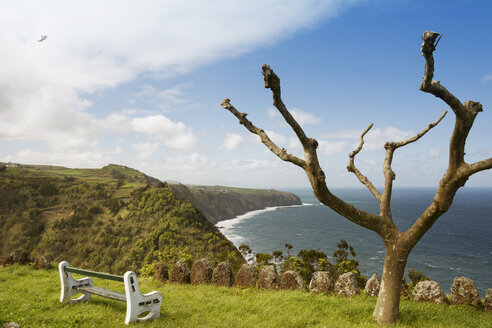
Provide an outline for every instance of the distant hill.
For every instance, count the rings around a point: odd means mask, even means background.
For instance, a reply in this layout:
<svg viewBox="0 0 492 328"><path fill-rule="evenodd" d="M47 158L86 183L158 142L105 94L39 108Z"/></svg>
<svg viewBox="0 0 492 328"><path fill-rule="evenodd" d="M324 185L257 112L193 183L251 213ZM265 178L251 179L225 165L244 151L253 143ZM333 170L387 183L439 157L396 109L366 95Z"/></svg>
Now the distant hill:
<svg viewBox="0 0 492 328"><path fill-rule="evenodd" d="M302 203L300 199L297 195L291 193L271 190L251 189L235 188L220 186L187 186L180 184L169 184L179 199L186 199L193 203L195 207L201 211L211 223L216 223L225 220L231 219L247 212L274 206L301 205Z"/></svg>
<svg viewBox="0 0 492 328"><path fill-rule="evenodd" d="M116 165L109 165L99 169L73 169L52 166L10 165L0 169L0 256L27 250L38 256L46 256L50 261L67 260L73 265L120 274L127 270L143 270L157 261L163 262L171 266L180 258L190 263L195 259L206 257L214 264L227 259L236 268L245 261L233 244L224 237L211 222L186 199L178 199L171 188L166 184L130 168Z"/></svg>

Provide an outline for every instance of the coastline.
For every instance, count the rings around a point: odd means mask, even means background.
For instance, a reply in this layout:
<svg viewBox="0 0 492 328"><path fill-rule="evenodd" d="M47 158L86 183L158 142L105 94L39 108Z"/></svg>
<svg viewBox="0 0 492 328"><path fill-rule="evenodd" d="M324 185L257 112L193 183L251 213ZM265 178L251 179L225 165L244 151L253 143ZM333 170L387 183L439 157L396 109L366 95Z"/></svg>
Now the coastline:
<svg viewBox="0 0 492 328"><path fill-rule="evenodd" d="M255 210L247 212L243 214L237 216L231 219L223 220L216 223L215 225L220 232L237 247L238 247L245 238L236 234L231 231L234 227L234 226L243 221L254 217L260 214L272 211L275 211L281 208L293 208L307 206L312 206L315 204L303 203L300 205L291 205L277 206L267 207L263 209Z"/></svg>

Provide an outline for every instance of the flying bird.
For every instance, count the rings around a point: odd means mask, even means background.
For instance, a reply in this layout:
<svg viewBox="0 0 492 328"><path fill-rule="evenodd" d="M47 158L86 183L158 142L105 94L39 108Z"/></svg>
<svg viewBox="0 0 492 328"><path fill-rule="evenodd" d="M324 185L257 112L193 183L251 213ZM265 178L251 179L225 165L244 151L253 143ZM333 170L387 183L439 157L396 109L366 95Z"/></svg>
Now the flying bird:
<svg viewBox="0 0 492 328"><path fill-rule="evenodd" d="M42 42L48 38L46 37L48 36L45 35L41 36L41 38L36 42Z"/></svg>

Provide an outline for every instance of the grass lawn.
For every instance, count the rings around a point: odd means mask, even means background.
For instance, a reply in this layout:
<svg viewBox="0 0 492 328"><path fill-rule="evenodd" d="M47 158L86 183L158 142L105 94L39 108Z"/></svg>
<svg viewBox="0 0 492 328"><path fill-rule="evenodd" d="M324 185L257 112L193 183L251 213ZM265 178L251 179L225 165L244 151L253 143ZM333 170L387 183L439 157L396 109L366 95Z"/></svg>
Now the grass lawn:
<svg viewBox="0 0 492 328"><path fill-rule="evenodd" d="M349 299L331 295L316 295L302 292L280 291L261 291L254 289L243 290L231 288L220 288L208 285L197 286L165 284L152 279L140 277L138 282L143 293L158 289L163 295L163 303L161 309L161 318L151 322L131 324L137 327L341 327L380 327L370 318L377 299L364 295ZM35 270L27 266L0 267L0 325L13 320L24 327L123 327L127 304L95 296L90 303L77 304L59 303L60 284L57 270ZM478 327L483 328L492 327L492 314L479 311L470 306L444 306L406 301L402 301L400 308L400 321L396 327ZM95 279L95 285L123 292L123 283Z"/></svg>

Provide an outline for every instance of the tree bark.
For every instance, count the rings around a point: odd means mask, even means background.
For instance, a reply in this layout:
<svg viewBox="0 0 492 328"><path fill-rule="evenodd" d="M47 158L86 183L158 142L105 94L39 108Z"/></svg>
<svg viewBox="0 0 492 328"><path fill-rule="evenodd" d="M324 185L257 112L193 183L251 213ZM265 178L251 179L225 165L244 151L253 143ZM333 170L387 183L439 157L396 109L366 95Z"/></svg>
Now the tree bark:
<svg viewBox="0 0 492 328"><path fill-rule="evenodd" d="M399 245L394 241L385 244L385 258L380 290L375 308L373 314L373 318L380 324L393 324L397 322L399 318L399 308L402 283L406 264L409 252L405 250L403 245Z"/></svg>

